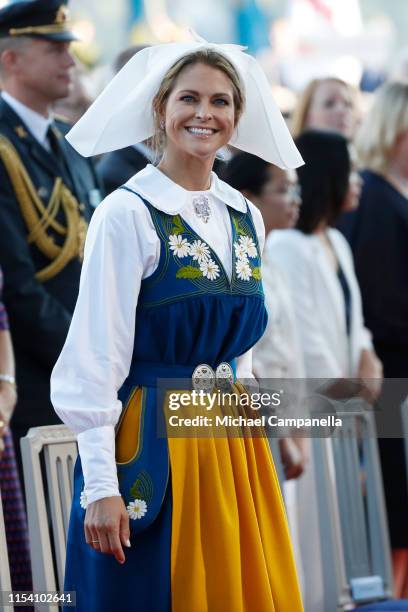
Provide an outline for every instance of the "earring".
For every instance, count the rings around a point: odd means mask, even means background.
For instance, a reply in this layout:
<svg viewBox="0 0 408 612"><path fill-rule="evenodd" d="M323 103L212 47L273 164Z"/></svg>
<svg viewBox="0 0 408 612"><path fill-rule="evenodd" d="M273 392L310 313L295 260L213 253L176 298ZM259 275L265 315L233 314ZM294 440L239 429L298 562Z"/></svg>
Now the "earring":
<svg viewBox="0 0 408 612"><path fill-rule="evenodd" d="M161 120L160 123L160 129L163 130L165 129L165 124L164 120Z"/></svg>

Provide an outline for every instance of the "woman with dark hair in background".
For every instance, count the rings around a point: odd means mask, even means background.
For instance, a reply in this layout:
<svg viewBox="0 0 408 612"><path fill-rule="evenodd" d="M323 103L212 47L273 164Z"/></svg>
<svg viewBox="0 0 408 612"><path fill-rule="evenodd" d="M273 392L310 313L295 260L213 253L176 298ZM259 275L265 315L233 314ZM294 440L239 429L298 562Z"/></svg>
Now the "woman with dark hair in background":
<svg viewBox="0 0 408 612"><path fill-rule="evenodd" d="M302 204L296 229L273 233L268 244L268 255L285 270L292 292L305 361L306 374L311 377L340 378L350 376L365 378L377 378L381 366L373 351L370 336L363 324L360 294L354 272L351 253L347 243L339 232L333 227L341 212L355 207L360 193L361 181L353 169L347 142L343 136L319 131L307 131L296 140L306 159L306 163L298 172L302 195Z"/></svg>
<svg viewBox="0 0 408 612"><path fill-rule="evenodd" d="M273 232L266 246L266 256L285 275L289 285L295 313L306 375L308 379L336 379L357 378L363 379L365 398L373 400L379 395L382 374L381 365L373 350L370 335L363 322L360 292L354 271L350 248L340 232L333 227L340 213L357 205L361 184L358 174L353 169L347 141L342 135L317 130L304 132L296 141L306 164L298 170L302 196L302 203L296 229ZM323 592L323 568L320 556L317 494L314 476L314 460L311 454L310 467L302 480L304 495L300 491L300 497L309 501L302 506L302 554L305 570L305 609L315 612L325 612Z"/></svg>

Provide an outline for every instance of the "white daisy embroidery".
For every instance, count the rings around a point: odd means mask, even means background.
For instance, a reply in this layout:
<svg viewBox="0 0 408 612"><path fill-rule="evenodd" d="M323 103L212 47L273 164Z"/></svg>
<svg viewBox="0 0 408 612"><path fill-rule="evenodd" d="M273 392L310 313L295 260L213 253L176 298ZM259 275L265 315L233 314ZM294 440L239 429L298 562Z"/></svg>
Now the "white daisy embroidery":
<svg viewBox="0 0 408 612"><path fill-rule="evenodd" d="M127 511L131 519L140 519L146 514L147 510L147 505L145 501L140 499L136 499L130 503L127 507Z"/></svg>
<svg viewBox="0 0 408 612"><path fill-rule="evenodd" d="M235 254L237 259L239 260L243 260L248 261L248 257L245 248L243 244L236 242L234 244Z"/></svg>
<svg viewBox="0 0 408 612"><path fill-rule="evenodd" d="M194 260L199 262L197 263L202 263L203 261L207 261L210 257L210 252L209 248L206 243L205 243L200 240L194 240L190 247L190 254Z"/></svg>
<svg viewBox="0 0 408 612"><path fill-rule="evenodd" d="M169 236L169 242L170 248L174 253L176 255L180 258L186 257L189 254L190 246L187 240L180 235L173 234Z"/></svg>
<svg viewBox="0 0 408 612"><path fill-rule="evenodd" d="M211 259L203 261L200 264L200 269L204 276L211 280L215 280L219 275L219 268L217 264Z"/></svg>
<svg viewBox="0 0 408 612"><path fill-rule="evenodd" d="M84 509L88 508L87 507L87 500L86 495L84 490L82 490L80 496L80 506Z"/></svg>
<svg viewBox="0 0 408 612"><path fill-rule="evenodd" d="M236 263L236 272L239 279L242 280L249 281L249 280L252 275L252 270L247 261L245 260L238 260Z"/></svg>
<svg viewBox="0 0 408 612"><path fill-rule="evenodd" d="M245 253L246 253L248 257L252 258L256 258L257 256L257 251L256 246L252 239L253 238L251 238L247 236L240 236L239 238L239 242L242 246Z"/></svg>

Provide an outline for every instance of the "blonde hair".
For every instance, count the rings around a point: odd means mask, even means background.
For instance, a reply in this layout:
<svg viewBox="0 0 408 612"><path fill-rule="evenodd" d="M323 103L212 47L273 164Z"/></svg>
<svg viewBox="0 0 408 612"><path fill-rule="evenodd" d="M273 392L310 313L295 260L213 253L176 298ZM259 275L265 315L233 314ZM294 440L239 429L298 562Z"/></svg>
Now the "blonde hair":
<svg viewBox="0 0 408 612"><path fill-rule="evenodd" d="M153 148L157 162L163 151L165 144L165 132L160 126L161 116L164 110L166 103L178 77L185 68L200 63L217 69L223 72L230 80L232 84L235 115L235 125L237 125L239 119L244 109L245 103L245 93L244 86L237 71L231 62L223 55L211 49L205 49L188 54L180 59L167 71L153 100L153 116L155 131L152 141Z"/></svg>
<svg viewBox="0 0 408 612"><path fill-rule="evenodd" d="M393 148L399 135L408 129L408 83L396 82L388 82L380 88L376 94L371 108L364 120L357 134L356 142L359 166L381 173L386 171Z"/></svg>
<svg viewBox="0 0 408 612"><path fill-rule="evenodd" d="M327 77L314 79L306 86L299 98L292 117L291 124L291 132L293 137L296 138L305 130L307 118L313 98L320 85L328 83L336 83L346 88L349 92L353 102L354 107L356 107L356 93L353 87L338 77Z"/></svg>

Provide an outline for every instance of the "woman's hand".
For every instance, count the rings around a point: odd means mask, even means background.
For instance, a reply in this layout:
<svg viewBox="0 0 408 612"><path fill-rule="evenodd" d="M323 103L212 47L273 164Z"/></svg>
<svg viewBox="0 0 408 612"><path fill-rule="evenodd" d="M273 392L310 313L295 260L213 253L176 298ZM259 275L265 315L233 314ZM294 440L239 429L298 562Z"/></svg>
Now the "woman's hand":
<svg viewBox="0 0 408 612"><path fill-rule="evenodd" d="M1 460L5 447L3 437L7 430L16 403L17 397L15 389L7 383L2 383L0 387L0 458Z"/></svg>
<svg viewBox="0 0 408 612"><path fill-rule="evenodd" d="M125 556L123 550L122 545L130 547L130 540L129 517L123 500L121 496L114 496L110 497L106 497L89 504L86 511L84 526L86 542L95 550L100 552L114 555L116 559L119 563L125 563Z"/></svg>
<svg viewBox="0 0 408 612"><path fill-rule="evenodd" d="M363 384L363 390L359 393L367 402L374 403L378 398L381 392L383 377L383 370L381 361L378 358L374 351L364 349L361 354L358 372L358 376Z"/></svg>
<svg viewBox="0 0 408 612"><path fill-rule="evenodd" d="M7 382L0 382L0 420L4 422L4 428L7 427L11 419L17 400L17 394L15 388ZM4 432L2 432L0 427L0 436L2 436Z"/></svg>
<svg viewBox="0 0 408 612"><path fill-rule="evenodd" d="M283 469L286 480L294 479L300 477L305 470L308 459L308 447L307 440L303 438L283 438L279 440L279 445Z"/></svg>

